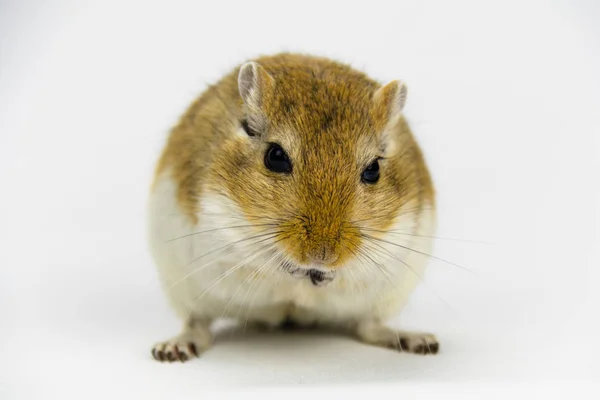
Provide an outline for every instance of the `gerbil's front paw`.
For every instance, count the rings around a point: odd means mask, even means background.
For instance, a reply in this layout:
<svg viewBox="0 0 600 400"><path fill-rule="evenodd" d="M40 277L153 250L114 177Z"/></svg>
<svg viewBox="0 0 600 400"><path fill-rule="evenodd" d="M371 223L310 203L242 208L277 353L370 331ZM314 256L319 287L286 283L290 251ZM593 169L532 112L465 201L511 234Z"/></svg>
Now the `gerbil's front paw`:
<svg viewBox="0 0 600 400"><path fill-rule="evenodd" d="M400 351L424 355L431 354L437 354L439 350L439 343L434 335L425 333L422 334L405 332L399 331L401 332L397 332L397 339L391 341L388 346Z"/></svg>
<svg viewBox="0 0 600 400"><path fill-rule="evenodd" d="M193 357L198 357L198 349L194 342L181 343L170 341L166 342L158 343L152 349L152 355L154 359L162 362L165 361L171 362L176 361L184 362Z"/></svg>
<svg viewBox="0 0 600 400"><path fill-rule="evenodd" d="M359 326L357 330L357 334L362 341L371 344L394 349L398 351L424 355L431 354L437 354L439 350L439 343L434 335L426 333L419 333L403 331L398 331L376 323L366 323Z"/></svg>
<svg viewBox="0 0 600 400"><path fill-rule="evenodd" d="M155 360L162 362L172 362L177 361L184 362L194 357L198 357L203 352L210 346L209 342L199 335L193 335L189 331L167 341L155 344L152 349L152 355Z"/></svg>

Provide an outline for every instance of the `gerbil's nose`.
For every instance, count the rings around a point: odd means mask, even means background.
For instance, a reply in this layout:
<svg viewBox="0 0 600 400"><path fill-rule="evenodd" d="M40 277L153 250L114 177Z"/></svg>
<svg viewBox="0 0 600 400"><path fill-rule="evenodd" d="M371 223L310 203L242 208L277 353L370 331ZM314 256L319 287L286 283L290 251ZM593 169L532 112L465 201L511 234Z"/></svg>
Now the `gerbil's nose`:
<svg viewBox="0 0 600 400"><path fill-rule="evenodd" d="M303 262L326 265L332 267L344 257L342 242L344 235L344 228L343 224L344 218L342 206L334 209L317 204L318 206L312 207L304 212L300 222L303 229L298 231L300 242L300 248L303 254L299 255Z"/></svg>
<svg viewBox="0 0 600 400"><path fill-rule="evenodd" d="M308 252L307 253L307 258L312 262L318 264L331 264L335 262L339 258L339 254L329 245L322 245Z"/></svg>

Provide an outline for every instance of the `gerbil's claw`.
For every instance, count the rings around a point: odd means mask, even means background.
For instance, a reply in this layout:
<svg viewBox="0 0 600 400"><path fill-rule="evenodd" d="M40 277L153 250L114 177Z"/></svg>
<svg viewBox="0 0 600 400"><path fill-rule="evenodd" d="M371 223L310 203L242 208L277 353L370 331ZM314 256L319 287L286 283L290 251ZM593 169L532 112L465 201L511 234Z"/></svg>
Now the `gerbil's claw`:
<svg viewBox="0 0 600 400"><path fill-rule="evenodd" d="M422 334L402 332L398 332L398 340L390 342L389 347L393 348L400 351L423 355L433 354L437 354L439 350L439 343L433 334Z"/></svg>
<svg viewBox="0 0 600 400"><path fill-rule="evenodd" d="M199 355L210 346L212 339L209 331L202 328L195 328L197 329L187 330L175 337L167 341L159 343L153 346L151 354L154 359L161 362L185 362Z"/></svg>
<svg viewBox="0 0 600 400"><path fill-rule="evenodd" d="M167 342L163 343L160 343L154 346L152 350L152 355L155 360L162 362L167 361L171 363L177 361L184 362L194 357L198 356L195 345L192 343L184 343Z"/></svg>
<svg viewBox="0 0 600 400"><path fill-rule="evenodd" d="M382 325L371 323L367 323L359 326L357 333L359 337L363 342L371 344L394 349L399 351L423 355L433 354L437 354L439 350L439 343L434 335L426 333L418 333L403 331L397 331Z"/></svg>

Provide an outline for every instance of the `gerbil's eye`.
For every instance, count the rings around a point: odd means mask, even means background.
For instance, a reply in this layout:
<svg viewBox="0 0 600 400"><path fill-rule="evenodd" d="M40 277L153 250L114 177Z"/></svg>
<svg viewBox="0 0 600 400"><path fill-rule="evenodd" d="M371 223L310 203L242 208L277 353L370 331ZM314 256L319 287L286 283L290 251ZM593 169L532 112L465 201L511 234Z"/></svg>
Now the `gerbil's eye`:
<svg viewBox="0 0 600 400"><path fill-rule="evenodd" d="M369 184L373 184L377 182L379 178L380 174L378 160L376 160L370 164L363 172L361 176L361 180L365 183Z"/></svg>
<svg viewBox="0 0 600 400"><path fill-rule="evenodd" d="M290 161L287 155L283 149L277 144L271 143L265 154L265 160L264 158L265 165L268 169L274 172L281 173L292 173L292 166Z"/></svg>
<svg viewBox="0 0 600 400"><path fill-rule="evenodd" d="M241 121L241 123L242 127L247 135L252 137L257 135L257 134L249 125L247 121L245 119Z"/></svg>

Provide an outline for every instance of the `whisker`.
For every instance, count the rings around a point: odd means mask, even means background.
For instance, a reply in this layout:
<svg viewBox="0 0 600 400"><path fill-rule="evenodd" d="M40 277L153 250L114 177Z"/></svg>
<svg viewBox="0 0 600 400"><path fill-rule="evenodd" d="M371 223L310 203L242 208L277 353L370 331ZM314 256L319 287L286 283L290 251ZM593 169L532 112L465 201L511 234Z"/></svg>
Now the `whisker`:
<svg viewBox="0 0 600 400"><path fill-rule="evenodd" d="M351 268L348 268L347 271L351 278L354 283L354 286L358 289L353 290L353 294L356 292L360 292L361 296L365 302L369 303L369 311L371 312L374 307L374 303L373 299L367 299L365 292L364 287L360 285L360 280L356 278ZM361 268L366 268L363 259L360 255L361 252L357 253L349 246L343 246L350 252L359 260L361 264ZM356 249L356 245L352 245L355 247Z"/></svg>
<svg viewBox="0 0 600 400"><path fill-rule="evenodd" d="M253 295L251 300L248 304L245 319L243 332L245 333L246 331L248 320L249 315L252 310L252 306L255 300L258 293L262 287L266 279L262 279L256 290ZM266 261L258 270L260 271L268 269L271 261L278 257L273 257ZM244 304L248 295L252 290L256 284L257 280L255 280L244 297L242 304ZM237 318L237 313L236 316Z"/></svg>
<svg viewBox="0 0 600 400"><path fill-rule="evenodd" d="M370 310L379 309L377 300L381 300L384 296L384 292L383 292L368 301ZM364 274L365 269L368 273L369 270L363 261L366 254L363 249L360 248L355 245L354 247L358 250L361 257L359 257L361 270ZM390 283L394 289L398 289L396 285L388 280L388 283ZM366 295L365 297L363 293L363 299L367 300L366 299ZM386 271L390 271L386 268L385 269ZM364 288L363 291L364 294Z"/></svg>
<svg viewBox="0 0 600 400"><path fill-rule="evenodd" d="M271 232L254 235L249 237L237 240L233 242L210 251L196 258L189 262L186 266L191 264L206 256L234 245L262 237L265 238L257 243L271 239L275 237L279 234L283 233L283 231L275 231Z"/></svg>
<svg viewBox="0 0 600 400"><path fill-rule="evenodd" d="M433 208L429 207L416 207L404 210L403 210L395 217L399 217L417 211L422 211L433 210ZM351 224L355 225L359 223L364 222L374 221L379 219L383 219L384 217L371 216L371 217L359 220L350 221L350 225Z"/></svg>
<svg viewBox="0 0 600 400"><path fill-rule="evenodd" d="M216 259L211 261L196 268L185 275L170 286L167 290L168 291L172 290L174 287L186 279L202 270L220 260ZM204 254L186 265L189 265L203 257L216 252L220 250L224 250L232 245L237 244L241 241L237 241L233 243L230 243L226 245ZM245 244L245 247L239 251L243 251L250 247L269 240L276 236L276 234L257 241L253 243ZM235 253L238 251L232 251L224 255L227 256Z"/></svg>
<svg viewBox="0 0 600 400"><path fill-rule="evenodd" d="M423 277L418 274L413 268L404 261L394 255L394 254L384 247L377 243L368 239L364 246L372 251L380 255L385 255L386 253L388 257L400 262L408 268L418 277L421 282L423 282ZM376 247L373 246L378 246Z"/></svg>
<svg viewBox="0 0 600 400"><path fill-rule="evenodd" d="M221 256L221 258L217 258L207 263L202 264L200 267L196 268L189 272L179 279L168 288L167 291L171 290L180 283L191 276L213 264L222 260L222 257L226 257L236 253L244 251L253 246L262 242L263 241L258 241L254 243L245 244L245 247L241 249L231 251Z"/></svg>
<svg viewBox="0 0 600 400"><path fill-rule="evenodd" d="M396 285L391 279L391 275L385 266L378 262L373 259L369 253L363 252L363 256L367 258L382 274L394 288Z"/></svg>
<svg viewBox="0 0 600 400"><path fill-rule="evenodd" d="M434 290L427 285L423 277L416 272L412 266L411 266L403 260L397 257L387 249L377 243L371 242L379 247L388 254L388 257L397 261L401 263L405 266L419 279L421 283L429 289L438 299L456 315L458 315L458 312ZM375 248L371 247L371 250L376 252L380 251Z"/></svg>
<svg viewBox="0 0 600 400"><path fill-rule="evenodd" d="M261 266L253 271L251 275L255 276L259 274L265 267L269 262L273 260L274 256L268 260L264 262ZM248 296L256 284L256 279L250 286L246 292L240 304L245 304ZM288 238L289 238L289 234L276 240L272 244L272 249L276 249L275 244ZM237 312L235 318L236 320L239 319L239 315L241 308ZM244 333L246 328L247 318L244 327ZM278 255L278 252L275 252L275 255ZM249 308L247 314L250 312ZM280 256L283 254L279 253L279 255ZM282 279L280 276L280 281ZM246 278L249 280L249 277ZM243 286L244 284L240 285Z"/></svg>
<svg viewBox="0 0 600 400"><path fill-rule="evenodd" d="M231 297L224 310L221 316L221 318L223 318L231 305L232 305L234 300L239 292L249 280L258 275L262 267L256 269L245 278ZM269 262L273 259L279 254L275 253L272 257L267 260L263 265ZM274 249L275 245L271 245L271 249Z"/></svg>
<svg viewBox="0 0 600 400"><path fill-rule="evenodd" d="M395 243L366 234L361 234L361 237L376 241L385 243L411 251L431 258L448 264L456 267L473 274L477 275L475 272L468 269L459 265L438 257L403 245Z"/></svg>
<svg viewBox="0 0 600 400"><path fill-rule="evenodd" d="M194 305L191 309L192 313L198 301L202 299L207 293L215 287L227 277L241 268L246 267L247 263L262 255L269 250L270 245L264 245L259 251L254 253L250 259L245 259L241 262L232 267L228 269L222 274L218 277L197 297L193 301Z"/></svg>
<svg viewBox="0 0 600 400"><path fill-rule="evenodd" d="M359 227L360 230L376 232L384 234L394 234L410 236L444 240L461 242L482 244L491 245L495 243L484 241L473 240L453 238L433 236L427 235L422 235L404 231L395 230L391 230L387 231L364 227Z"/></svg>
<svg viewBox="0 0 600 400"><path fill-rule="evenodd" d="M230 213L222 213L210 212L202 211L202 209L197 209L201 216L214 216L223 217L226 219L234 219L247 221L249 219L255 219L272 221L274 223L281 223L286 221L280 218L275 218L260 214L255 215L241 216L236 216L234 212Z"/></svg>
<svg viewBox="0 0 600 400"><path fill-rule="evenodd" d="M239 225L209 229L202 231L195 232L174 238L166 241L165 243L173 242L173 241L192 236L200 234L225 230L230 229L252 228L253 227L274 226L278 226L275 224L247 224L245 225Z"/></svg>

